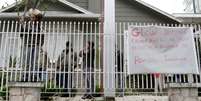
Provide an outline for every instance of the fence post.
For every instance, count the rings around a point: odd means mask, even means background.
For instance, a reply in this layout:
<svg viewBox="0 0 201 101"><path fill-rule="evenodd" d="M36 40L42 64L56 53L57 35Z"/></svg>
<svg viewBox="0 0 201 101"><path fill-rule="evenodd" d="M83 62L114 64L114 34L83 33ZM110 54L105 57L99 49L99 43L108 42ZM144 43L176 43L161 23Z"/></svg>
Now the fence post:
<svg viewBox="0 0 201 101"><path fill-rule="evenodd" d="M104 73L104 96L105 96L107 100L107 98L111 98L113 99L115 95L115 79L114 75L115 71L115 0L104 0L104 51L103 49L104 55L103 53L104 57L103 65Z"/></svg>
<svg viewBox="0 0 201 101"><path fill-rule="evenodd" d="M44 86L43 83L39 82L10 82L8 86L9 86L9 101L40 101L40 96L41 88Z"/></svg>
<svg viewBox="0 0 201 101"><path fill-rule="evenodd" d="M199 101L198 96L198 86L200 85L193 83L169 83L168 86L168 96L169 100L167 101Z"/></svg>

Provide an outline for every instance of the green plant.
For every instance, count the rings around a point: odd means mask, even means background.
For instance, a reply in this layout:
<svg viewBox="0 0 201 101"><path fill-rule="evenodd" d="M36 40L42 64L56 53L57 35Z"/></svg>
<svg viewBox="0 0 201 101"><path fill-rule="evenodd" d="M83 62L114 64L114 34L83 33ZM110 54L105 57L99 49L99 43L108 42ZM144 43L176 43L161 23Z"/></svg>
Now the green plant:
<svg viewBox="0 0 201 101"><path fill-rule="evenodd" d="M53 96L57 93L56 92L60 91L57 89L53 87L55 86L54 83L52 81L48 81L46 86L43 87L41 91L42 91L41 95L42 99L46 101L46 100L50 100L52 96Z"/></svg>
<svg viewBox="0 0 201 101"><path fill-rule="evenodd" d="M100 86L98 85L96 85L95 92L96 93L92 95L95 97L100 97L102 95L102 91Z"/></svg>
<svg viewBox="0 0 201 101"><path fill-rule="evenodd" d="M0 90L0 98L1 96L4 100L6 97L6 93L7 89L6 86L1 87L4 89Z"/></svg>
<svg viewBox="0 0 201 101"><path fill-rule="evenodd" d="M15 56L14 58L11 56L10 55L9 62L9 67L13 67L11 68L16 67L17 62L17 58Z"/></svg>
<svg viewBox="0 0 201 101"><path fill-rule="evenodd" d="M96 87L95 91L97 92L101 92L101 89L99 85L96 85Z"/></svg>
<svg viewBox="0 0 201 101"><path fill-rule="evenodd" d="M42 89L42 92L58 92L58 89L56 89L57 87L56 88L53 81L49 81L48 83L47 81L47 85Z"/></svg>
<svg viewBox="0 0 201 101"><path fill-rule="evenodd" d="M0 88L5 85L6 82L6 73L3 71L0 70L0 81L1 83L0 83ZM2 83L3 82L3 83ZM2 85L3 84L3 85Z"/></svg>
<svg viewBox="0 0 201 101"><path fill-rule="evenodd" d="M0 97L4 98L5 100L7 90L6 85L6 73L5 72L0 70Z"/></svg>

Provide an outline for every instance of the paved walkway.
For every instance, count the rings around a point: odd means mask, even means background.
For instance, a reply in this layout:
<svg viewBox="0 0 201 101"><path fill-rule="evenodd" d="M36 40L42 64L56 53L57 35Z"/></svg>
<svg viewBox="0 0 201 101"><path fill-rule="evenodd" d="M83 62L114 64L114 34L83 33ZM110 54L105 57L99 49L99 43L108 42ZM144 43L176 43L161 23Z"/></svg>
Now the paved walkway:
<svg viewBox="0 0 201 101"><path fill-rule="evenodd" d="M117 101L168 101L168 97L166 96L127 96L125 97L118 97L114 99ZM92 100L86 100L88 99L85 100L81 99L81 96L77 96L73 98L66 98L56 97L52 100L55 101L104 101L103 98L100 97ZM1 99L0 97L0 101L4 101ZM201 101L201 98L199 98L199 101Z"/></svg>
<svg viewBox="0 0 201 101"><path fill-rule="evenodd" d="M168 101L168 97L166 96L127 96L125 97L119 97L115 98L115 101ZM61 98L59 97L54 99L54 101L104 101L104 99L100 97L101 98L96 98L92 100L86 100L88 99L85 100L81 99L81 96L77 96L73 98ZM201 98L199 98L199 101L201 101Z"/></svg>

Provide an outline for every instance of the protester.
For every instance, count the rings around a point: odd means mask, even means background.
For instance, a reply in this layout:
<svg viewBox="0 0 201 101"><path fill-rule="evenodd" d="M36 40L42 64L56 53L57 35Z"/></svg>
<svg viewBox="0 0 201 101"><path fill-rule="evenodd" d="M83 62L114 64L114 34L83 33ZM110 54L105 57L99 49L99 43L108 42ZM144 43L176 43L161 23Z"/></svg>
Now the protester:
<svg viewBox="0 0 201 101"><path fill-rule="evenodd" d="M56 83L58 87L59 85L59 88L63 88L64 90L62 91L66 93L64 94L62 95L66 97L67 97L67 95L68 97L71 90L69 89L72 89L72 73L73 69L76 65L75 66L76 62L76 55L74 54L73 49L69 41L67 43L66 41L66 46L64 50L62 52L58 58L57 63L57 68Z"/></svg>
<svg viewBox="0 0 201 101"><path fill-rule="evenodd" d="M40 21L42 20L42 16L41 11L37 10L39 9L34 9L30 8L28 12L30 20L27 22L23 21L21 17L20 20L21 27L20 31L21 31L20 37L22 41L23 45L22 44L21 58L22 56L21 62L21 66L25 69L24 73L25 72L22 79L20 80L25 81L30 81L34 82L38 81L37 76L36 74L35 74L37 70L40 70L39 67L38 59L40 54L40 51L44 43L44 34L42 34L42 29L40 25Z"/></svg>
<svg viewBox="0 0 201 101"><path fill-rule="evenodd" d="M117 89L118 95L119 97L123 97L124 83L125 78L124 75L124 59L123 54L119 49L116 53L117 58L116 59L116 64L117 76L116 74L117 82Z"/></svg>
<svg viewBox="0 0 201 101"><path fill-rule="evenodd" d="M94 86L95 88L94 81L94 67L95 69L94 65L95 51L94 47L94 43L92 42L87 42L86 46L83 50L83 51L80 52L80 57L82 57L82 65L83 71L84 73L83 78L85 82L85 84L87 87L86 91L83 97L81 98L84 99L89 99L93 98Z"/></svg>

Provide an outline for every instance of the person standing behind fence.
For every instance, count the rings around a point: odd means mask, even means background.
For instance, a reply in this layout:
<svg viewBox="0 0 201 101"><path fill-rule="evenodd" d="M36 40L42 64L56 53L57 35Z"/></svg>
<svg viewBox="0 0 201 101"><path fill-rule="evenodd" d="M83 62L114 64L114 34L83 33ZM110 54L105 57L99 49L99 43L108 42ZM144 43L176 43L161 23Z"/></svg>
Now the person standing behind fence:
<svg viewBox="0 0 201 101"><path fill-rule="evenodd" d="M40 78L40 81L47 81L49 79L47 74L49 74L45 71L49 68L47 67L50 66L51 62L50 64L50 60L46 51L43 50L41 46L40 50L39 59L38 58L39 62L38 60L39 64L38 62L39 66L39 71L38 69L39 73L37 73L37 75L38 77L36 78Z"/></svg>
<svg viewBox="0 0 201 101"><path fill-rule="evenodd" d="M87 87L86 91L83 97L81 98L84 99L89 99L93 98L94 86L95 88L94 81L94 67L95 69L94 64L95 54L94 43L92 42L87 42L86 46L83 51L80 52L80 57L82 57L82 65L83 71L84 73L83 78L85 82L85 84Z"/></svg>
<svg viewBox="0 0 201 101"><path fill-rule="evenodd" d="M70 95L68 93L71 91L68 89L72 89L72 73L71 73L75 62L76 63L74 60L76 60L74 56L74 59L73 58L73 53L74 55L72 47L69 41L67 43L66 41L66 46L64 50L63 50L61 54L58 58L57 63L57 68L56 83L58 87L59 85L59 88L64 88L63 92L64 91L65 93L67 93L62 95L66 97Z"/></svg>
<svg viewBox="0 0 201 101"><path fill-rule="evenodd" d="M22 50L22 63L21 65L23 69L24 67L26 73L23 73L23 78L20 80L25 81L31 81L33 82L38 81L37 78L37 71L39 67L38 60L40 52L40 48L43 46L44 40L44 34L41 34L42 30L40 24L41 19L42 21L42 13L38 9L34 9L30 8L28 12L30 20L30 22L24 23L24 22L21 17L20 19L21 29L19 30L23 33L20 34L20 37L23 43Z"/></svg>
<svg viewBox="0 0 201 101"><path fill-rule="evenodd" d="M119 49L116 54L117 58L116 63L116 67L117 73L116 77L117 83L116 81L117 85L117 91L119 94L118 93L119 97L123 97L124 83L125 78L124 75L124 59L123 54Z"/></svg>

